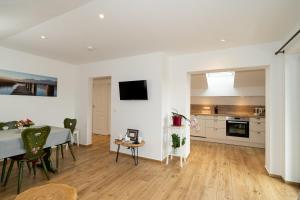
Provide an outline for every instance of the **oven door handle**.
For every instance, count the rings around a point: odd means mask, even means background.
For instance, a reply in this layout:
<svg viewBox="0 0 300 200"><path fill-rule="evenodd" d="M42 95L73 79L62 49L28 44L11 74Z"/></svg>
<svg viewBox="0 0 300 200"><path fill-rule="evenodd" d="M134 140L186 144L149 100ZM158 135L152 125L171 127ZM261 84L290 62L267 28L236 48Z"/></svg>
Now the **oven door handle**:
<svg viewBox="0 0 300 200"><path fill-rule="evenodd" d="M235 124L233 123L238 124L248 124L250 122L246 122L236 121L227 121L228 123L232 123Z"/></svg>

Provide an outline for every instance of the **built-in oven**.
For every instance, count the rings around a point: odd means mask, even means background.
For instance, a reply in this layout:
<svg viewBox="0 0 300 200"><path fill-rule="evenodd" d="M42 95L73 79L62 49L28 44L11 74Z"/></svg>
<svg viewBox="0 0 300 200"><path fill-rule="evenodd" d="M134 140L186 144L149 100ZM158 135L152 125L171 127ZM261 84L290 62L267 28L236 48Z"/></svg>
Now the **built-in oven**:
<svg viewBox="0 0 300 200"><path fill-rule="evenodd" d="M245 138L249 138L249 118L230 117L226 117L226 135L228 136L241 137Z"/></svg>

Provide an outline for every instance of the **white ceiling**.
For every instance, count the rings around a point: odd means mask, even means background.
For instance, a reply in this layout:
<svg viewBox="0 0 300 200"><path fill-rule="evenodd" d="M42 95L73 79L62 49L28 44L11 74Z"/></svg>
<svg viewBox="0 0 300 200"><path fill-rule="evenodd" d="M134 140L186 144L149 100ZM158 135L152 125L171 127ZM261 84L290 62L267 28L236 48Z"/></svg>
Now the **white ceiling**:
<svg viewBox="0 0 300 200"><path fill-rule="evenodd" d="M82 5L92 0L0 0L0 40L6 38L15 34L19 32L41 23L54 17L62 14L73 9Z"/></svg>
<svg viewBox="0 0 300 200"><path fill-rule="evenodd" d="M91 1L77 0L27 0L25 4L23 0L5 0L0 2L0 45L7 47L76 64L86 63L101 60L161 51L171 54L186 53L219 49L250 44L262 43L281 40L298 22L300 18L300 0L253 0L249 1L235 0L134 0L127 1L117 0L95 0ZM101 21L98 16L102 12L106 17ZM86 50L89 45L95 47L94 51ZM39 39L41 35L45 35L49 38L45 40ZM220 39L226 39L226 42L220 42Z"/></svg>

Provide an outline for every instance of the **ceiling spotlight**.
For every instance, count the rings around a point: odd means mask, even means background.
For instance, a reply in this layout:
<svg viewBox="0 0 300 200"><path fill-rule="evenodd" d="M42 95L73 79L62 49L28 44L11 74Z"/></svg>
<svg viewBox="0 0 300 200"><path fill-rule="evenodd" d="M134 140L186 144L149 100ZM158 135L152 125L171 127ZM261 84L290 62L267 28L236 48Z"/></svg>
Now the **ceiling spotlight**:
<svg viewBox="0 0 300 200"><path fill-rule="evenodd" d="M93 51L94 49L94 47L93 46L89 46L86 48L90 51Z"/></svg>
<svg viewBox="0 0 300 200"><path fill-rule="evenodd" d="M41 35L40 38L42 39L46 39L48 38L44 35Z"/></svg>
<svg viewBox="0 0 300 200"><path fill-rule="evenodd" d="M219 40L222 42L226 42L226 40L224 39Z"/></svg>
<svg viewBox="0 0 300 200"><path fill-rule="evenodd" d="M99 18L102 19L104 19L104 14L99 14Z"/></svg>

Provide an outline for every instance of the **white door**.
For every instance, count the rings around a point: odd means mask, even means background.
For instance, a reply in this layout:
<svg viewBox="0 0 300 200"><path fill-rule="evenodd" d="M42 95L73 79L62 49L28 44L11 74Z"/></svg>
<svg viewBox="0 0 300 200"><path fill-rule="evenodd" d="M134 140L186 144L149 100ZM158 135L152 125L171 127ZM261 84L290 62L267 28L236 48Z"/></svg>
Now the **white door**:
<svg viewBox="0 0 300 200"><path fill-rule="evenodd" d="M110 79L94 79L93 84L93 133L98 134L105 134L105 135L109 134L110 122Z"/></svg>

